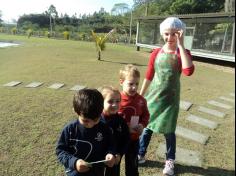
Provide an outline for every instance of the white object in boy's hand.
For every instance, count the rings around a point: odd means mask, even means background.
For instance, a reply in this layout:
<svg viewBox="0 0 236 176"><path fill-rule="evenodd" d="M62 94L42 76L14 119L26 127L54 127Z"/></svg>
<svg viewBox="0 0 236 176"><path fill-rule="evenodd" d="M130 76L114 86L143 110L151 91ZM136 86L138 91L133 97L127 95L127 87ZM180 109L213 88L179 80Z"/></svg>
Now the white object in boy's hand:
<svg viewBox="0 0 236 176"><path fill-rule="evenodd" d="M132 128L136 127L139 123L139 116L131 116L130 125L131 129Z"/></svg>
<svg viewBox="0 0 236 176"><path fill-rule="evenodd" d="M93 167L91 166L95 164L104 163L108 161L109 160L102 160L98 161L92 162L87 163L88 167Z"/></svg>

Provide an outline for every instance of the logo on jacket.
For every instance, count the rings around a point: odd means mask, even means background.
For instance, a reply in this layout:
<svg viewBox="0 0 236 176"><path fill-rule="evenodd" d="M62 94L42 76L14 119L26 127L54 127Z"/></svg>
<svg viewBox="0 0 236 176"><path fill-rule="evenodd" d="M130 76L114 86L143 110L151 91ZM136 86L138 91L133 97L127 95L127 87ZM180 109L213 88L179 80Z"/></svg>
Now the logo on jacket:
<svg viewBox="0 0 236 176"><path fill-rule="evenodd" d="M97 138L96 136L95 139L96 140L99 142L103 140L103 136L102 133L98 132L97 134Z"/></svg>

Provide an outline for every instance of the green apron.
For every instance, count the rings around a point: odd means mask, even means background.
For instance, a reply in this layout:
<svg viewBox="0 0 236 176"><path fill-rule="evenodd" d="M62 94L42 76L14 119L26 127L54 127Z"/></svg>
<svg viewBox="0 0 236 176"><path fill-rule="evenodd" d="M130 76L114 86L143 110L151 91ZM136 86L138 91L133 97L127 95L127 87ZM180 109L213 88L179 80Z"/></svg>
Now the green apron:
<svg viewBox="0 0 236 176"><path fill-rule="evenodd" d="M148 108L150 115L150 119L147 128L157 133L162 133L166 134L175 132L177 121L179 111L180 95L180 72L178 68L178 63L177 52L170 54L164 53L163 49L161 49L156 57L155 62L154 69L155 67L155 72L154 77L151 83L147 93L145 97L147 101Z"/></svg>

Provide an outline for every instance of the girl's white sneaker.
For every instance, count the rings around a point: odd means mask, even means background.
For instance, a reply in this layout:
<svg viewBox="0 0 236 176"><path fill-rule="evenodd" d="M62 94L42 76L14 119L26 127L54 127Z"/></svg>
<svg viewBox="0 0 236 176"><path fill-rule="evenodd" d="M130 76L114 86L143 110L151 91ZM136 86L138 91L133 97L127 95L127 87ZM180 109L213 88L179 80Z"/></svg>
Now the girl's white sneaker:
<svg viewBox="0 0 236 176"><path fill-rule="evenodd" d="M170 176L174 175L174 160L173 159L169 159L167 160L166 160L164 169L163 170L163 174L165 175L169 175Z"/></svg>

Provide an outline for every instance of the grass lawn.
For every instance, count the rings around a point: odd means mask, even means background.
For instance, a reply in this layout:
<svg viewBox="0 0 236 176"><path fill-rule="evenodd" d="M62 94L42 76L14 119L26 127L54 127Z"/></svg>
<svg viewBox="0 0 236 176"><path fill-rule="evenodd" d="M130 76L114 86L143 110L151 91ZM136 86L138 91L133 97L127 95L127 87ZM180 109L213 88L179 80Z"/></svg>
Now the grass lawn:
<svg viewBox="0 0 236 176"><path fill-rule="evenodd" d="M21 43L19 47L0 48L0 175L9 176L23 175L32 176L38 175L57 176L63 175L63 167L57 161L55 154L55 145L60 132L64 125L76 117L72 110L72 97L74 92L69 90L73 86L79 84L94 88L97 88L103 85L113 85L118 87L118 75L119 69L127 63L132 63L137 65L142 75L142 80L145 73L146 65L148 61L149 53L144 50L137 52L135 47L126 45L108 44L106 51L102 53L102 61L98 61L94 43L37 38L28 38L24 36L12 36L0 34L0 41L15 41ZM178 137L177 142L178 147L202 152L203 158L203 167L197 167L186 166L182 164L177 164L177 171L178 175L192 176L198 175L213 176L231 176L235 175L235 125L234 110L222 110L228 114L224 119L204 115L197 111L199 105L210 107L206 102L221 96L226 96L235 91L235 75L196 63L196 71L192 77L182 77L182 82L181 99L192 102L195 105L187 112L181 111L178 123L183 126L208 135L210 136L208 143L204 145ZM156 151L159 143L163 141L163 136L159 135L154 135L150 144L147 156L148 162L144 166L140 167L140 176L155 176L160 175L163 165L163 159L156 156ZM186 117L190 114L201 115L217 122L221 125L215 130L211 130L194 124L187 121ZM33 81L45 82L42 86L36 89L25 88L24 86ZM47 89L47 87L54 83L65 83L64 87L58 90ZM11 81L22 81L22 83L15 88L1 86ZM122 176L124 171L122 167Z"/></svg>

